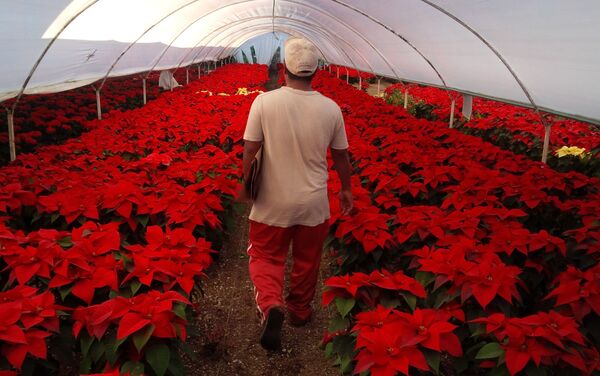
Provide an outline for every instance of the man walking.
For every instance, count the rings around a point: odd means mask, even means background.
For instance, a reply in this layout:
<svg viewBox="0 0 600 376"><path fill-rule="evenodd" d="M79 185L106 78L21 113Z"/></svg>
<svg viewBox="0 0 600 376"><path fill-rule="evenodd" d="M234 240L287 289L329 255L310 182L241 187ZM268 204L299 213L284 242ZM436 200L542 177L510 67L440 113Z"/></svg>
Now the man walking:
<svg viewBox="0 0 600 376"><path fill-rule="evenodd" d="M251 164L258 150L262 147L260 190L250 213L249 254L249 274L254 285L256 302L262 317L263 329L259 343L268 350L278 350L281 344L280 334L286 306L290 323L298 327L305 324L312 318L311 303L315 293L323 244L328 232L330 213L327 192L328 169L326 155L330 147L334 166L341 180L340 204L344 214L349 214L354 204L350 188L351 168L347 151L348 146L342 114L335 102L312 90L311 83L318 66L317 48L304 38L289 38L285 44L286 87L259 95L252 104L244 136L244 177L248 176ZM285 262L291 243L293 262L290 283L290 290L285 300L282 298Z"/></svg>

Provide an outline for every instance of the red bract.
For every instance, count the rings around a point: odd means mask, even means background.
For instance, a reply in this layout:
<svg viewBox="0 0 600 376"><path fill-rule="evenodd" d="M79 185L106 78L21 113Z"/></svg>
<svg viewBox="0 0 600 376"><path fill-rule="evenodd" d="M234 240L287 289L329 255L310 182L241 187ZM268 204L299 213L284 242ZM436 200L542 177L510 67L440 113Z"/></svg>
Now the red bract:
<svg viewBox="0 0 600 376"><path fill-rule="evenodd" d="M400 372L408 376L410 365L426 372L429 368L420 347L440 352L445 351L454 356L462 356L462 348L457 336L453 332L456 326L448 323L449 315L443 311L417 309L413 314L405 313L389 309L385 309L380 306L373 311L363 312L356 316L357 322L353 329L357 334L356 348L360 350L356 357L357 363L354 373L358 373L368 370L373 374L390 375Z"/></svg>
<svg viewBox="0 0 600 376"><path fill-rule="evenodd" d="M555 282L556 286L545 299L556 298L556 306L568 305L575 317L581 322L587 315L593 311L600 316L600 264L586 271L577 270L575 267L569 266L567 270L559 275Z"/></svg>
<svg viewBox="0 0 600 376"><path fill-rule="evenodd" d="M78 186L65 189L51 195L40 197L39 202L41 206L40 210L47 212L57 212L65 218L67 223L71 223L81 216L91 219L99 220L99 216L98 209L99 195L94 192L87 192L84 186Z"/></svg>
<svg viewBox="0 0 600 376"><path fill-rule="evenodd" d="M172 311L174 303L190 304L187 299L175 292L161 293L157 291L151 291L146 294L142 294L129 299L121 297L114 298L98 305L78 308L73 312L74 325L73 332L77 338L82 328L86 328L87 332L100 340L110 326L118 323L117 339L122 339L150 325L154 326L152 336L162 338L174 338L178 337L185 341L186 335L185 320L179 317Z"/></svg>
<svg viewBox="0 0 600 376"><path fill-rule="evenodd" d="M386 244L393 239L389 232L387 222L390 218L389 216L375 212L368 212L364 211L345 220L339 225L335 235L337 237L343 237L348 234L351 233L354 238L364 246L365 252L370 253L378 247L385 248Z"/></svg>
<svg viewBox="0 0 600 376"><path fill-rule="evenodd" d="M360 298L370 305L375 305L378 298L378 293L365 291L359 292L359 288L375 287L386 290L402 292L406 292L423 299L426 295L424 288L415 279L408 277L401 272L390 273L386 270L381 271L375 271L368 275L363 273L355 273L347 275L332 277L325 281L325 285L329 288L323 294L322 299L324 305L328 305L337 297L345 297Z"/></svg>
<svg viewBox="0 0 600 376"><path fill-rule="evenodd" d="M35 194L29 191L22 188L21 184L17 183L13 183L6 186L0 192L0 212L7 212L9 209L13 211L19 209L23 206L33 206L37 202Z"/></svg>
<svg viewBox="0 0 600 376"><path fill-rule="evenodd" d="M38 358L46 359L47 353L47 348L45 338L51 334L47 332L38 330L30 330L25 333L25 342L23 343L3 344L1 351L2 353L13 367L20 369L27 354L30 354Z"/></svg>
<svg viewBox="0 0 600 376"><path fill-rule="evenodd" d="M509 372L513 375L521 371L532 360L536 366L549 365L567 364L585 373L591 373L598 365L593 365L591 369L587 366L585 359L589 351L585 347L585 341L579 330L577 323L570 317L552 311L548 313L540 313L522 318L508 318L502 314L494 314L486 318L472 320L472 322L485 324L487 333L494 335L504 349L506 362Z"/></svg>
<svg viewBox="0 0 600 376"><path fill-rule="evenodd" d="M28 282L32 277L37 276L45 278L50 278L50 271L55 264L55 260L60 254L60 248L55 247L45 248L38 248L27 246L26 248L14 247L12 254L3 253L5 260L8 265L8 268L12 269L9 278L9 283L12 283L15 279L22 285Z"/></svg>
<svg viewBox="0 0 600 376"><path fill-rule="evenodd" d="M23 330L16 324L20 319L22 312L22 306L20 302L11 302L0 304L0 339L9 343L15 344L18 343L27 343Z"/></svg>
<svg viewBox="0 0 600 376"><path fill-rule="evenodd" d="M89 222L83 226L73 230L71 238L73 246L65 252L64 258L58 262L54 270L54 275L49 284L50 288L60 287L73 283L72 294L90 304L94 296L95 289L103 287L109 287L113 290L117 290L118 286L117 279L117 273L120 264L111 251L120 250L120 238L116 224L102 226Z"/></svg>

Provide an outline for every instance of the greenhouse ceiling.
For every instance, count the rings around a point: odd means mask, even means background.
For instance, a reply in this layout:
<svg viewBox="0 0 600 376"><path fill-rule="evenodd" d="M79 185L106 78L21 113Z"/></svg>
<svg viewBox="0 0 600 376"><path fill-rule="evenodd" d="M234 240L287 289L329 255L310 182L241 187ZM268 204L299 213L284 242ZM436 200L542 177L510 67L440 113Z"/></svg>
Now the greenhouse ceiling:
<svg viewBox="0 0 600 376"><path fill-rule="evenodd" d="M432 85L519 104L600 124L600 2L593 0L382 0L374 1L340 0L62 0L1 0L0 30L0 101L26 94L62 91L107 78L151 70L181 67L207 60L216 60L230 56L245 42L261 34L277 32L306 37L318 45L326 61L393 78Z"/></svg>

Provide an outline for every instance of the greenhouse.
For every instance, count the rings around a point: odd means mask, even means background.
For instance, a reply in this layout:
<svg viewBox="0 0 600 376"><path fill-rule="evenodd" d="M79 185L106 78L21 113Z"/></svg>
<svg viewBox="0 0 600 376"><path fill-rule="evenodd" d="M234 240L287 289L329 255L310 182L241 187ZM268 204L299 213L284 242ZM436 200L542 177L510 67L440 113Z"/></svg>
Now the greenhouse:
<svg viewBox="0 0 600 376"><path fill-rule="evenodd" d="M600 375L600 2L590 0L0 0L0 375ZM266 204L265 191L306 210L308 195L299 188L306 169L324 173L321 198L327 202L322 243L297 228L314 226L256 220ZM275 351L264 344L274 311L262 309L258 280L272 272L257 266L258 222L270 229L294 229L277 265L283 297ZM309 289L306 319L295 317L294 304L303 282L299 255L311 240L320 246L310 270L317 286ZM303 130L286 139L283 151L304 162L278 157L265 114L278 114L277 122L298 124ZM307 131L328 120L327 108L340 116L316 163ZM285 114L301 114L281 122L281 106L262 106L307 87ZM263 130L255 140L251 128L261 118ZM289 182L272 173L278 162ZM313 68L297 71L295 58Z"/></svg>

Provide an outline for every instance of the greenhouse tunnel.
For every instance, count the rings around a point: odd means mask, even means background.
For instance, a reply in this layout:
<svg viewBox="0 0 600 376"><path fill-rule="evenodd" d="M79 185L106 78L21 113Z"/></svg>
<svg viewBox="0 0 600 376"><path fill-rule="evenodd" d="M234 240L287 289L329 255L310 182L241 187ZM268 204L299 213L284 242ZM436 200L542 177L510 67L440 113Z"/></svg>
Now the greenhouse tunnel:
<svg viewBox="0 0 600 376"><path fill-rule="evenodd" d="M59 0L51 2L2 0L0 46L3 56L0 74L0 102L15 98L5 104L10 119L22 95L58 92L94 83L98 94L107 78L151 71L187 67L203 62L225 60L234 57L241 62L245 53L251 63L250 46L260 50L255 62L267 63L288 35L307 37L317 45L327 63L351 68L398 80L434 86L470 95L493 99L596 124L600 123L600 48L600 2L589 0L570 2L555 0L518 1L510 0L477 2L465 0L419 0L366 2L355 0L226 0L179 0L166 2L157 0Z"/></svg>
<svg viewBox="0 0 600 376"><path fill-rule="evenodd" d="M600 375L600 0L0 0L0 376L143 376L337 376L442 375L543 376Z"/></svg>

